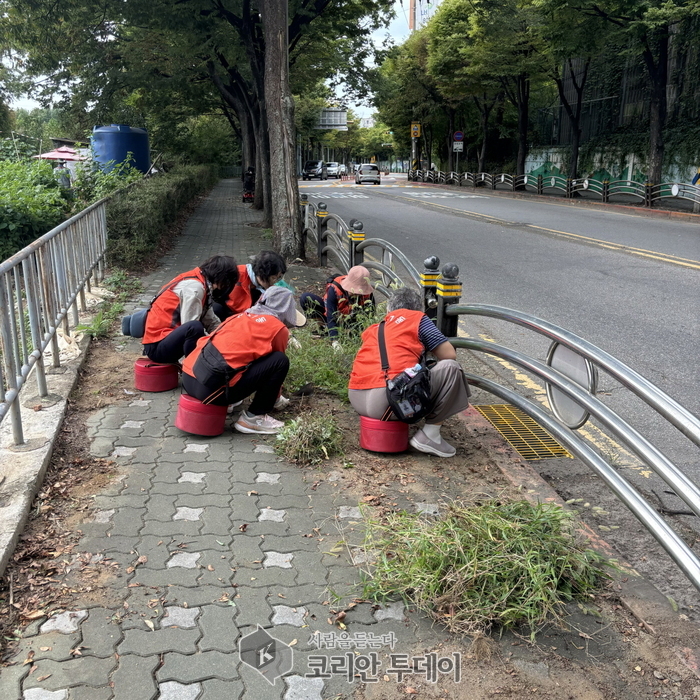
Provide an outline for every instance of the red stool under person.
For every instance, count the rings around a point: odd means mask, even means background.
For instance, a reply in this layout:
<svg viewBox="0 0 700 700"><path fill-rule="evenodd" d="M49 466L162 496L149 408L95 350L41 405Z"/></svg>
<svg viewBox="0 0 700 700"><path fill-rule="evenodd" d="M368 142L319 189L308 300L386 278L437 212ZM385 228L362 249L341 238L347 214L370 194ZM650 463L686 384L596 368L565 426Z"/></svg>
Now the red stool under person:
<svg viewBox="0 0 700 700"><path fill-rule="evenodd" d="M175 426L185 432L196 435L205 436L218 436L224 432L227 413L227 405L222 406L206 404L187 394L181 394L175 421Z"/></svg>
<svg viewBox="0 0 700 700"><path fill-rule="evenodd" d="M179 382L179 366L175 364L164 364L156 363L145 357L141 357L136 360L134 367L134 385L137 390L147 392L161 392L170 390L176 388Z"/></svg>
<svg viewBox="0 0 700 700"><path fill-rule="evenodd" d="M408 430L408 424L398 421L386 421L360 416L360 445L363 449L374 452L396 453L406 451L409 445Z"/></svg>

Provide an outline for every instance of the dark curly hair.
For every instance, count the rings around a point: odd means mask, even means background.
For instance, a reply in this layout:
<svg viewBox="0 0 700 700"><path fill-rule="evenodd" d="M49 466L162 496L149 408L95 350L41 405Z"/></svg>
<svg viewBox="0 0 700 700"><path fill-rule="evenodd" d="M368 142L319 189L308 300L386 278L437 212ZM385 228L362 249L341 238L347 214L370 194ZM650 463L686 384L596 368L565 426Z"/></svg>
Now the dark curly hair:
<svg viewBox="0 0 700 700"><path fill-rule="evenodd" d="M283 258L276 252L267 250L263 251L256 255L252 263L253 273L261 280L267 282L270 278L281 274L284 275L287 270L287 265Z"/></svg>
<svg viewBox="0 0 700 700"><path fill-rule="evenodd" d="M225 298L230 294L238 280L239 276L238 268L235 260L232 256L216 255L210 258L200 265L200 270L208 281L213 285L218 285L220 290L219 294Z"/></svg>

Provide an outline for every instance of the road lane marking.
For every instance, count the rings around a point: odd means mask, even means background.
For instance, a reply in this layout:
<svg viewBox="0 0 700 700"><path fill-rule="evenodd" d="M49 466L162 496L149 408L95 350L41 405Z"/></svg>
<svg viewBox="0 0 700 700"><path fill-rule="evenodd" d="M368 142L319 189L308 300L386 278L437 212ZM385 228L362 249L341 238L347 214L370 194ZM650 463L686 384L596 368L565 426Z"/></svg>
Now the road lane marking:
<svg viewBox="0 0 700 700"><path fill-rule="evenodd" d="M606 241L599 239L531 224L521 224L478 212L448 206L415 198L398 195L392 195L394 198L421 204L428 207L435 207L445 209L450 212L468 216L477 219L485 219L487 223L499 224L505 226L519 226L552 234L558 237L568 238L576 241L583 242L599 247L630 254L693 269L700 270L700 261L673 255Z"/></svg>

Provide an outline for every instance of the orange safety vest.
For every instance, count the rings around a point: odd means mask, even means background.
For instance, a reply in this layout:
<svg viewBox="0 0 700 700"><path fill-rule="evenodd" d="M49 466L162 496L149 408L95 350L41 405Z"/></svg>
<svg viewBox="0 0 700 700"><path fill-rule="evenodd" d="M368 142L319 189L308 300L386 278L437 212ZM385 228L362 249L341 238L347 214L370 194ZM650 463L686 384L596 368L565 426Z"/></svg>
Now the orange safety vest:
<svg viewBox="0 0 700 700"><path fill-rule="evenodd" d="M344 289L341 285L348 275L342 275L334 278L327 283L323 300L325 305L328 294L328 289L332 286L336 288L337 306L338 312L342 315L350 315L358 304L361 308L371 298L372 294L366 295L352 294Z"/></svg>
<svg viewBox="0 0 700 700"><path fill-rule="evenodd" d="M274 351L273 342L280 330L287 327L273 315L253 314L244 312L227 318L212 334L199 339L195 348L185 359L182 366L183 372L197 379L193 369L196 362L205 345L210 341L230 368L242 368ZM244 372L239 372L231 379L229 386L235 385Z"/></svg>
<svg viewBox="0 0 700 700"><path fill-rule="evenodd" d="M407 368L412 367L418 362L425 351L418 334L420 322L424 316L424 312L404 309L398 309L385 316L385 343L387 350L389 365L388 375L391 379ZM362 333L362 345L355 358L349 382L349 390L363 390L383 387L386 385L384 373L382 369L378 343L378 324L373 324Z"/></svg>
<svg viewBox="0 0 700 700"><path fill-rule="evenodd" d="M147 316L142 344L149 344L158 342L167 336L174 329L181 325L180 314L180 299L173 290L179 282L188 279L198 280L202 285L205 291L205 296L202 308L202 316L208 307L208 288L206 280L199 267L179 275L161 289L152 302Z"/></svg>
<svg viewBox="0 0 700 700"><path fill-rule="evenodd" d="M231 292L226 302L227 307L236 314L243 312L252 306L252 291L253 283L248 274L247 265L238 265L239 276L238 281Z"/></svg>

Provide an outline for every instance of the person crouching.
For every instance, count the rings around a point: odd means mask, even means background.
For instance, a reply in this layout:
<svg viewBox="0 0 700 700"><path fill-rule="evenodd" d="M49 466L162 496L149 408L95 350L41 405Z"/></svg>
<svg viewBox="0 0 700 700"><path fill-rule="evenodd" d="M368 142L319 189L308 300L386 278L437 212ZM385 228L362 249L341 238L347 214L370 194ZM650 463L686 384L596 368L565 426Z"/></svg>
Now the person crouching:
<svg viewBox="0 0 700 700"><path fill-rule="evenodd" d="M441 426L445 419L468 408L470 392L462 368L456 360L455 348L423 312L423 299L416 291L404 287L394 292L387 301L387 314L385 318L385 341L389 364L388 377L392 378L421 361L425 352L431 352L439 361L430 369L431 389L431 412L427 415L424 427L411 438L410 445L422 452L442 457L453 457L457 450L441 437ZM389 407L378 342L378 324L373 324L362 333L362 345L355 358L349 384L349 401L359 415L381 420Z"/></svg>
<svg viewBox="0 0 700 700"><path fill-rule="evenodd" d="M246 311L226 319L212 335L199 340L195 349L183 362L183 388L188 394L205 403L217 405L229 405L239 402L254 393L254 398L247 411L243 411L234 426L239 432L270 434L278 433L284 424L269 415L278 399L289 368L289 360L285 353L289 338L288 327L304 326L306 319L296 308L293 293L284 287L274 286L266 290L257 303Z"/></svg>
<svg viewBox="0 0 700 700"><path fill-rule="evenodd" d="M176 363L184 356L192 352L198 340L216 328L220 322L212 310L212 302L217 299L226 299L238 280L238 270L235 259L230 256L217 255L210 258L197 268L181 274L162 287L152 302L146 318L145 331L142 339L143 354L156 363Z"/></svg>

